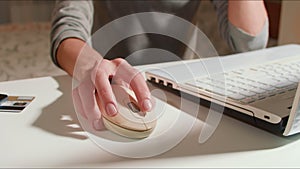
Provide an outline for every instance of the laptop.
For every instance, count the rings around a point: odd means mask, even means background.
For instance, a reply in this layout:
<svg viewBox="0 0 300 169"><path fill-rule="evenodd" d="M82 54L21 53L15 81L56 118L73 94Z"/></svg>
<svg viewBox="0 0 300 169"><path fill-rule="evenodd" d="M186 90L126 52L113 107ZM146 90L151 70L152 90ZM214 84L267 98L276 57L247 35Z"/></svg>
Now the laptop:
<svg viewBox="0 0 300 169"><path fill-rule="evenodd" d="M300 106L299 102L300 92L300 45L292 44L237 54L219 57L214 57L184 61L178 61L166 64L164 66L144 72L148 81L160 87L177 93L181 92L200 99L200 103L209 107L212 103L224 106L224 114L225 114L260 128L281 136L289 136L300 132Z"/></svg>

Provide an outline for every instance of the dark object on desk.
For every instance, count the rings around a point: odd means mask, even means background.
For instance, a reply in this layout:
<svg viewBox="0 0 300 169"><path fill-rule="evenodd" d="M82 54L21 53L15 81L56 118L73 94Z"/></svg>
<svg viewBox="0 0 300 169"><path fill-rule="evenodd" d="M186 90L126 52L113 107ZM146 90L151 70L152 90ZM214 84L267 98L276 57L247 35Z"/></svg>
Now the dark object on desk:
<svg viewBox="0 0 300 169"><path fill-rule="evenodd" d="M0 94L0 103L5 100L8 96L9 95L4 94Z"/></svg>
<svg viewBox="0 0 300 169"><path fill-rule="evenodd" d="M0 100L0 112L11 112L18 113L25 109L34 99L36 97L30 96L10 96L2 94L1 93Z"/></svg>

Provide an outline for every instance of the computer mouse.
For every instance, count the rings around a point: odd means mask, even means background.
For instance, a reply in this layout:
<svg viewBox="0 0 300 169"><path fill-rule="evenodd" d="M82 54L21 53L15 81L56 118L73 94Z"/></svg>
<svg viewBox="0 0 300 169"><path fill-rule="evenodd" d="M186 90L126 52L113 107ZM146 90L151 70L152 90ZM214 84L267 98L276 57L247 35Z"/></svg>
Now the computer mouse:
<svg viewBox="0 0 300 169"><path fill-rule="evenodd" d="M148 112L142 112L138 105L133 91L125 87L120 85L112 84L112 88L115 95L118 108L118 114L114 116L109 116L105 113L102 113L102 117L104 126L109 130L117 134L128 138L139 139L145 138L149 136L155 128L157 120L156 114L152 111ZM101 113L106 111L101 110Z"/></svg>

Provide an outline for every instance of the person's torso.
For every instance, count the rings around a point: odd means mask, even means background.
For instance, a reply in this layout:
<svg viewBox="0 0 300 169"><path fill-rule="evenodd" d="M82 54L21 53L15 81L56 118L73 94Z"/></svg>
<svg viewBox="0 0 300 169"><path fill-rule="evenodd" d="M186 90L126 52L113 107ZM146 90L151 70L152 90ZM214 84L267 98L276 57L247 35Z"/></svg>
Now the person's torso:
<svg viewBox="0 0 300 169"><path fill-rule="evenodd" d="M192 0L127 0L104 0L100 1L94 1L94 22L93 33L100 29L105 25L110 22L122 17L138 13L149 12L158 12L170 14L184 19L190 22L193 20L199 5L200 1ZM112 59L117 57L121 57L125 58L134 52L144 49L149 48L157 48L165 50L175 54L180 57L183 53L185 48L183 44L179 41L173 38L156 34L142 34L123 39L108 52L105 57L109 59ZM155 18L151 18L151 23L160 27L160 29L165 29L161 31L163 32L173 28L168 27L169 23L167 22L172 22L172 20L163 20L159 16ZM168 58L150 58L146 59L142 56L139 58L134 58L138 60L131 64L139 64L152 63L164 61L168 61ZM122 29L122 25L117 28L114 28L115 33L122 31L123 34L126 30ZM162 22L168 26L160 26ZM187 30L182 30L183 34L189 31Z"/></svg>

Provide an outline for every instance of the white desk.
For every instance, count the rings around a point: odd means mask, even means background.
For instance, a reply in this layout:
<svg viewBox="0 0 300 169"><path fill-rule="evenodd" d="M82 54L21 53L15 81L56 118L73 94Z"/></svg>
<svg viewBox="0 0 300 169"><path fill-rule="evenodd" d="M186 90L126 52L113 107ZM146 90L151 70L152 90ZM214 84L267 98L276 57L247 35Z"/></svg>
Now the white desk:
<svg viewBox="0 0 300 169"><path fill-rule="evenodd" d="M300 135L286 138L276 136L272 134L236 120L224 115L218 127L212 136L203 144L198 144L198 138L201 128L200 121L196 122L191 131L183 141L174 148L167 152L161 155L144 159L134 159L119 157L109 153L101 149L89 139L81 129L76 129L67 126L70 124L79 124L76 114L73 108L71 96L71 78L67 76L61 76L57 77L48 77L15 81L0 82L0 91L12 95L32 95L37 97L21 114L5 113L0 113L0 131L1 135L0 144L0 167L114 167L277 167L281 168L288 167L300 167L299 157L300 153ZM167 96L174 99L170 101L176 104L177 96L166 92ZM200 107L200 114L204 114L208 111L204 107ZM171 106L168 106L166 111L171 110Z"/></svg>
<svg viewBox="0 0 300 169"><path fill-rule="evenodd" d="M0 167L100 167L123 167L127 166L136 167L232 167L299 167L300 142L299 135L293 137L285 138L279 137L226 116L223 116L222 120L214 134L208 141L203 144L197 143L200 126L196 124L186 138L173 149L162 155L145 159L131 159L119 157L106 152L101 149L86 137L83 132L73 132L74 129L67 127L68 122L61 120L61 116L68 116L73 119L70 123L78 123L76 115L73 108L70 92L71 88L71 78L67 76L61 76L59 77L49 77L16 81L2 82L0 86L1 91L11 94L20 95L32 95L37 96L33 103L20 114L6 113L0 113L0 131L1 135L0 148ZM201 111L206 112L206 108L201 108Z"/></svg>

